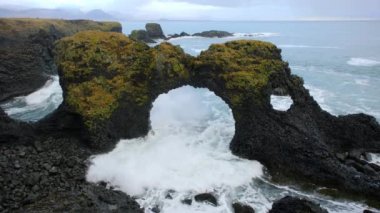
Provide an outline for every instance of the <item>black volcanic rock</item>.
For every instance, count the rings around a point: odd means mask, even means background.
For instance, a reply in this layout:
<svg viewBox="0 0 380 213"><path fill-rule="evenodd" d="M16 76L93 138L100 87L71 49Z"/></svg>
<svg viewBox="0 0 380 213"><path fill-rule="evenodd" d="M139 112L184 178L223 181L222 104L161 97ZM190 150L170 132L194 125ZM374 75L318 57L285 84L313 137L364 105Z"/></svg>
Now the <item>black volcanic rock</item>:
<svg viewBox="0 0 380 213"><path fill-rule="evenodd" d="M233 36L233 34L229 32L225 31L211 30L209 31L205 31L198 33L193 34L193 36L207 37L209 38L216 37L221 38L226 37Z"/></svg>
<svg viewBox="0 0 380 213"><path fill-rule="evenodd" d="M105 186L88 183L85 179L87 167L87 160L93 153L80 141L76 139L61 139L45 138L46 136L34 138L42 149L38 149L30 143L22 144L15 141L11 140L4 144L0 144L0 204L5 212L117 212L131 212L142 213L143 211L135 201L130 197L122 192L106 189Z"/></svg>
<svg viewBox="0 0 380 213"><path fill-rule="evenodd" d="M272 208L269 212L270 213L328 213L328 211L322 208L317 204L305 199L296 198L296 197L287 196L273 203Z"/></svg>
<svg viewBox="0 0 380 213"><path fill-rule="evenodd" d="M54 113L36 124L15 123L0 111L3 138L9 143L0 144L2 155L7 159L0 159L0 166L9 167L11 173L6 175L6 184L0 184L1 190L7 193L2 197L1 207L19 209L23 203L38 203L38 206L28 205L34 211L40 206L52 206L62 210L60 206L54 206L57 200L67 199L69 211L94 205L102 211L105 204L114 206L118 202L99 195L96 189L84 182L83 160L92 154L110 151L120 138L132 138L146 135L150 129L149 116L153 101L161 94L184 85L207 88L223 99L231 108L235 121L235 134L230 146L231 151L240 157L257 160L265 166L272 177L310 182L319 185L337 188L338 191L360 196L361 200L379 202L380 192L380 168L361 160L360 156L367 152L380 152L380 126L373 117L362 114L335 117L322 110L305 87L302 78L292 75L288 64L282 60L280 49L268 42L243 40L211 45L208 50L204 51L197 57L188 56L180 47L164 42L152 48L141 42L137 42L119 33L108 33L96 31L86 31L60 40L55 46L57 67L63 92L64 102ZM294 103L288 111L280 112L273 109L270 103L270 96L276 88L282 88L284 92L290 95ZM17 137L25 129L29 128L39 139L30 144L32 155L25 146L20 151L10 147L16 141L24 141L23 137ZM30 174L43 171L38 179L39 183L27 182L22 174ZM55 188L64 190L65 192L56 194ZM44 33L34 38L44 40ZM46 198L49 194L53 197L51 202ZM80 197L75 201L66 197ZM19 192L20 187L28 193Z"/></svg>
<svg viewBox="0 0 380 213"><path fill-rule="evenodd" d="M209 193L201 193L203 194L199 194L194 197L195 201L200 202L205 202L210 204L214 206L217 206L218 205L217 200L214 195L213 195Z"/></svg>
<svg viewBox="0 0 380 213"><path fill-rule="evenodd" d="M113 148L119 138L131 138L145 135L149 130L149 114L153 101L161 94L184 85L207 88L223 99L232 110L235 121L235 135L229 147L236 156L260 161L274 178L302 180L324 186L332 187L361 196L365 199L374 200L380 196L380 169L356 157L366 152L380 152L380 126L373 117L362 114L335 117L324 111L310 95L308 90L304 88L302 79L291 74L288 63L282 60L280 49L267 42L243 40L211 45L208 50L204 51L197 57L188 56L179 48L167 43L163 43L153 48L139 42L134 42L122 35L118 36L108 33L90 33L86 35L82 34L62 40L59 44L57 60L65 99L63 105L67 111L79 118L72 126L83 128L81 135L87 135L88 143L100 151L107 151ZM270 96L278 88L282 88L283 94L289 94L293 101L292 107L286 112L279 112L273 109L270 103ZM68 58L67 55L79 55L97 50L90 42L103 50L94 55L103 55L101 57L86 58L84 62L80 57ZM102 57L118 57L111 64L103 63ZM83 48L72 51L71 44L87 44ZM338 158L340 153L353 153L344 158ZM126 55L134 57L119 58L118 55ZM115 43L104 43L103 40L111 40ZM76 66L64 66L72 63ZM85 72L77 73L78 69Z"/></svg>
<svg viewBox="0 0 380 213"><path fill-rule="evenodd" d="M169 40L175 38L183 37L188 36L189 36L191 35L185 32L181 32L180 34L176 34L178 33L171 35L170 35L165 39Z"/></svg>
<svg viewBox="0 0 380 213"><path fill-rule="evenodd" d="M8 117L8 116L0 107L0 144L5 143L27 143L33 141L35 137L34 131L32 126L26 123L16 121Z"/></svg>
<svg viewBox="0 0 380 213"><path fill-rule="evenodd" d="M146 31L148 35L151 39L164 39L166 38L160 25L161 24L155 23L147 23L145 26Z"/></svg>
<svg viewBox="0 0 380 213"><path fill-rule="evenodd" d="M56 74L57 72L54 62L53 50L55 41L65 36L68 36L80 31L87 30L116 31L121 33L121 26L119 23L107 22L96 22L84 20L73 20L69 21L57 20L29 19L0 19L0 86L0 102L16 96L24 95L30 93L43 86L48 78L48 75Z"/></svg>
<svg viewBox="0 0 380 213"><path fill-rule="evenodd" d="M247 205L244 205L240 203L234 203L232 206L234 210L234 213L255 213L254 209L251 207Z"/></svg>

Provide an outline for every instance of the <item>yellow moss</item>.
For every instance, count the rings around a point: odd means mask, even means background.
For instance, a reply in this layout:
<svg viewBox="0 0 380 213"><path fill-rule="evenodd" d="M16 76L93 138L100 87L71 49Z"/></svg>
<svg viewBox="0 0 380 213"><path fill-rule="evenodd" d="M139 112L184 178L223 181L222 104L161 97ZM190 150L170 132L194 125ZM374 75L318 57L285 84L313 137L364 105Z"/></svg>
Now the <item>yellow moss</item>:
<svg viewBox="0 0 380 213"><path fill-rule="evenodd" d="M151 75L152 51L147 45L132 40L120 33L107 33L96 31L83 31L73 36L62 39L56 44L56 59L58 67L64 82L68 85L67 92L67 102L72 109L83 116L86 123L89 127L93 126L95 122L109 118L118 106L119 100L122 95L126 95L131 102L140 106L148 103L150 99L149 84L149 79Z"/></svg>
<svg viewBox="0 0 380 213"><path fill-rule="evenodd" d="M93 80L84 82L79 84L75 84L69 85L67 92L67 103L71 106L75 108L77 112L84 116L84 118L91 118L95 117L102 120L110 117L111 113L117 106L117 97L120 92L120 88L114 87L110 82L103 77L95 78Z"/></svg>
<svg viewBox="0 0 380 213"><path fill-rule="evenodd" d="M280 50L276 48L276 46L267 42L248 40L241 40L239 41L234 41L223 44L217 44L211 45L209 49L202 52L200 56L194 61L195 70L202 70L205 68L209 69L209 73L194 73L197 74L205 75L218 81L219 82L224 82L224 86L226 90L226 94L233 105L239 105L248 99L252 99L259 103L264 96L263 91L268 86L269 76L274 72L283 72L286 65L281 59Z"/></svg>
<svg viewBox="0 0 380 213"><path fill-rule="evenodd" d="M54 28L61 34L66 35L71 35L84 30L114 31L121 28L121 24L116 22L98 22L87 20L70 20L48 19L20 18L0 18L0 33L3 35L15 36L26 37L39 31L42 30L48 31Z"/></svg>
<svg viewBox="0 0 380 213"><path fill-rule="evenodd" d="M189 71L185 66L184 62L190 57L185 54L183 50L179 47L166 42L156 46L153 50L153 56L154 60L151 65L153 69L157 70L162 77L170 77L166 80L174 80L178 81L180 79L188 79L190 75L189 76Z"/></svg>
<svg viewBox="0 0 380 213"><path fill-rule="evenodd" d="M258 41L235 41L224 44L213 44L207 51L203 51L198 58L193 58L184 53L180 47L167 43L163 43L153 48L149 48L146 44L132 40L120 33L107 33L96 31L85 31L63 39L56 44L57 64L63 80L67 86L67 103L74 111L82 115L88 127L96 126L98 121L102 121L109 118L118 107L120 103L126 104L126 100L135 106L143 106L150 103L154 92L161 92L179 85L182 82L187 82L193 77L204 79L211 79L225 90L225 97L235 107L254 101L260 104L264 96L264 92L268 85L270 75L275 72L283 72L287 65L281 60L280 51L270 43ZM189 67L194 70L190 72Z"/></svg>

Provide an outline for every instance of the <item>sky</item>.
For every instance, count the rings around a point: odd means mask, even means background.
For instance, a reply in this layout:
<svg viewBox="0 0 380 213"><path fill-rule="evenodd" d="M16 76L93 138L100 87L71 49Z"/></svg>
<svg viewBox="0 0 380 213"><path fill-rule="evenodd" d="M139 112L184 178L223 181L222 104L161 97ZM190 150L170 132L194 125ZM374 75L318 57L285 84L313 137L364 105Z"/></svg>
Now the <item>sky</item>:
<svg viewBox="0 0 380 213"><path fill-rule="evenodd" d="M178 20L335 20L358 19L380 19L380 0L16 0L12 1L6 0L0 0L0 7L19 6L26 8L74 8L86 11L94 9L101 9L110 13L121 14L137 19L146 20L171 19Z"/></svg>

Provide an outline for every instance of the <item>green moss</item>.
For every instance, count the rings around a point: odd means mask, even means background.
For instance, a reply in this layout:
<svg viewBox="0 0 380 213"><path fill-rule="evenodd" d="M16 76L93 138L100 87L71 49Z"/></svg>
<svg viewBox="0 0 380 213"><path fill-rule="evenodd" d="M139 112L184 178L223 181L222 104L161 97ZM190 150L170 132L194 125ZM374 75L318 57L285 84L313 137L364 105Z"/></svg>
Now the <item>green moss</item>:
<svg viewBox="0 0 380 213"><path fill-rule="evenodd" d="M135 106L143 106L150 103L155 93L161 93L190 81L194 77L202 77L197 79L212 80L222 87L226 99L230 102L232 108L240 106L245 103L249 104L255 102L260 104L265 96L265 91L269 84L270 74L278 72L284 72L287 64L281 61L280 51L273 44L259 41L235 41L224 44L214 44L206 51L202 52L198 58L193 58L188 55L179 47L165 42L152 48L143 43L135 41L119 33L108 33L96 31L85 31L63 39L56 44L57 65L64 83L68 105L76 112L82 115L88 127L95 126L97 122L108 119L124 100ZM189 67L195 70L190 72Z"/></svg>
<svg viewBox="0 0 380 213"><path fill-rule="evenodd" d="M241 40L239 41L233 41L222 44L217 44L211 45L207 51L203 51L199 57L194 62L195 69L199 72L204 69L208 69L207 73L195 73L199 75L205 75L210 78L212 78L219 82L223 82L227 97L234 106L238 106L247 101L251 102L261 103L263 98L265 97L265 89L268 85L270 75L275 72L283 72L287 64L281 60L280 50L276 48L276 46L267 42L248 40Z"/></svg>
<svg viewBox="0 0 380 213"><path fill-rule="evenodd" d="M63 39L56 43L56 61L63 80L67 86L66 91L68 105L76 112L82 115L88 127L94 126L96 122L104 120L109 118L117 107L120 101L120 97L124 95L134 104L141 105L147 104L150 100L149 79L151 75L152 51L147 45L132 40L120 33L108 33L97 31L85 31Z"/></svg>
<svg viewBox="0 0 380 213"><path fill-rule="evenodd" d="M179 47L166 42L156 46L153 50L153 63L151 64L151 68L157 71L156 74L162 80L168 81L168 82L172 81L176 81L188 79L190 76L189 71L185 65L188 59L189 61L189 56L185 54L183 50Z"/></svg>
<svg viewBox="0 0 380 213"><path fill-rule="evenodd" d="M9 36L10 38L14 36L27 38L28 36L36 33L41 30L48 31L54 29L60 34L64 36L72 35L80 31L88 30L111 31L121 31L121 24L116 22L98 22L87 20L69 20L47 19L19 18L0 18L0 34L5 36Z"/></svg>

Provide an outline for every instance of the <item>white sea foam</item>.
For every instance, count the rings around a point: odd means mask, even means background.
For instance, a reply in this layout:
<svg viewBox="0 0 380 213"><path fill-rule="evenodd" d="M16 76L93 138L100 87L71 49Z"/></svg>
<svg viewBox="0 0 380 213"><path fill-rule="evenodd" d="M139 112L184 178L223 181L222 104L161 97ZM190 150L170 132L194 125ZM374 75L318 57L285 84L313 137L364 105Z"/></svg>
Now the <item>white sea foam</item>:
<svg viewBox="0 0 380 213"><path fill-rule="evenodd" d="M370 153L369 155L370 157L370 161L368 162L376 164L380 166L380 153Z"/></svg>
<svg viewBox="0 0 380 213"><path fill-rule="evenodd" d="M233 33L234 37L245 37L262 38L273 37L281 35L279 33L269 32L258 32L256 33Z"/></svg>
<svg viewBox="0 0 380 213"><path fill-rule="evenodd" d="M232 199L237 199L234 194L238 188L251 183L252 179L262 175L262 167L260 163L239 158L233 155L229 149L229 144L234 134L234 122L231 111L223 101L207 90L203 89L195 89L191 87L183 87L160 96L155 100L151 115L152 130L147 137L130 140L122 140L113 151L107 154L96 156L91 160L92 164L88 170L87 179L92 182L104 181L108 182L127 193L139 197L138 202L147 209L159 205L166 212L192 212L196 211L217 212L222 212L229 208ZM217 196L221 204L217 209L203 204L196 204L190 207L181 204L180 200L204 192L212 192ZM168 190L175 190L172 194L173 200L164 199Z"/></svg>
<svg viewBox="0 0 380 213"><path fill-rule="evenodd" d="M370 84L370 80L369 79L365 79L362 78L358 79L354 79L354 82L358 85L365 86L369 86Z"/></svg>
<svg viewBox="0 0 380 213"><path fill-rule="evenodd" d="M196 89L187 86L171 91L167 94L160 95L154 103L151 113L152 131L144 138L129 140L121 140L115 149L109 153L91 157L91 163L87 175L87 180L91 182L105 181L116 188L136 197L140 205L145 208L145 213L152 213L152 208L157 207L164 213L191 212L224 213L233 213L232 203L239 202L252 206L256 212L263 213L270 209L273 201L288 195L306 197L316 201L332 212L358 212L363 209L363 205L351 202L331 201L315 194L303 193L298 190L273 184L264 179L262 167L260 163L239 158L230 153L229 144L234 134L234 122L231 111L225 103L211 92L205 89ZM190 206L182 203L181 201L188 198L193 199L195 194L207 192L214 194L218 201L218 206L214 207L206 204L194 202ZM166 197L170 193L170 200Z"/></svg>
<svg viewBox="0 0 380 213"><path fill-rule="evenodd" d="M333 98L335 96L332 92L313 86L309 84L305 84L305 86L309 91L311 96L313 96L313 97L323 109L333 114L336 114L334 110L330 106L328 102L328 100Z"/></svg>
<svg viewBox="0 0 380 213"><path fill-rule="evenodd" d="M50 80L47 81L43 87L36 91L26 96L17 97L8 102L1 105L1 106L8 115L13 118L25 121L36 121L44 117L53 111L61 104L63 99L62 94L62 90L60 86L58 76L52 76Z"/></svg>
<svg viewBox="0 0 380 213"><path fill-rule="evenodd" d="M280 44L282 45L278 45L278 47L283 48L309 48L314 49L312 48L317 49L339 49L339 47L331 46L318 46L306 45L302 45L286 44Z"/></svg>
<svg viewBox="0 0 380 213"><path fill-rule="evenodd" d="M291 97L289 96L283 96L271 95L271 103L272 107L276 110L282 111L286 111L290 108L293 103L293 101Z"/></svg>
<svg viewBox="0 0 380 213"><path fill-rule="evenodd" d="M352 58L346 63L352 66L362 66L367 67L378 66L380 65L380 61L364 58Z"/></svg>

